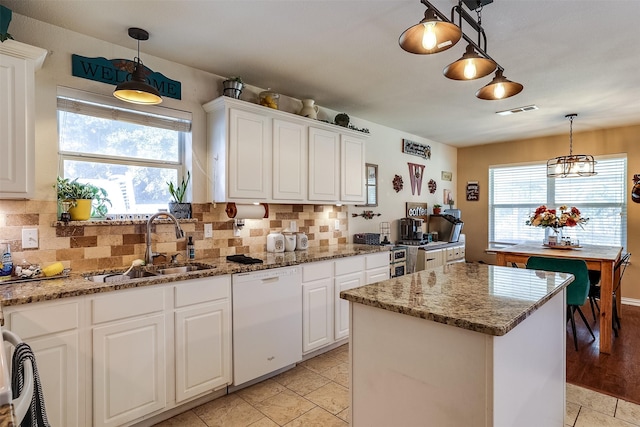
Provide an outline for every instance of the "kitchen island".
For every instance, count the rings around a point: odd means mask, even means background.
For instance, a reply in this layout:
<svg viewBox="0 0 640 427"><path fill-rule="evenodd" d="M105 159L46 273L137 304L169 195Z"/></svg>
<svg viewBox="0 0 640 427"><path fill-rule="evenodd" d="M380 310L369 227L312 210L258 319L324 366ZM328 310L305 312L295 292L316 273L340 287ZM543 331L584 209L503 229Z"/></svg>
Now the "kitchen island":
<svg viewBox="0 0 640 427"><path fill-rule="evenodd" d="M350 302L350 337L351 413L353 426L533 426L562 426L565 412L565 288L573 279L572 275L466 263L457 263L342 292L340 296Z"/></svg>

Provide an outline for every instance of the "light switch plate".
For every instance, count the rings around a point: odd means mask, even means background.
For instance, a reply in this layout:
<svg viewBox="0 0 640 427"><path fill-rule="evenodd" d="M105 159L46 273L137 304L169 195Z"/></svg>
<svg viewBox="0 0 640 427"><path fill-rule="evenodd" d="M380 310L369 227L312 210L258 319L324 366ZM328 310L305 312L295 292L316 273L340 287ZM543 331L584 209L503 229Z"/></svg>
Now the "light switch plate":
<svg viewBox="0 0 640 427"><path fill-rule="evenodd" d="M335 230L339 230L340 228L340 220L336 219L334 223L334 228Z"/></svg>
<svg viewBox="0 0 640 427"><path fill-rule="evenodd" d="M212 223L205 223L204 226L204 238L212 238L213 236L213 232Z"/></svg>
<svg viewBox="0 0 640 427"><path fill-rule="evenodd" d="M38 248L38 228L32 228L30 229L22 229L22 249L29 249Z"/></svg>

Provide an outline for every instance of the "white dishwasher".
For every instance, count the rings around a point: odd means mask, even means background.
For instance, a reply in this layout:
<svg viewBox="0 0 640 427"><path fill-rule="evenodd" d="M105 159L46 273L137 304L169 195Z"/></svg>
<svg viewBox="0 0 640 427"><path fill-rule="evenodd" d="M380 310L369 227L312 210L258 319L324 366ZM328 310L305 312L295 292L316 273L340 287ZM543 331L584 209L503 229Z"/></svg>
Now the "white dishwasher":
<svg viewBox="0 0 640 427"><path fill-rule="evenodd" d="M297 267L286 267L232 275L233 327L233 382L236 386L293 364L302 359L302 300L301 269Z"/></svg>

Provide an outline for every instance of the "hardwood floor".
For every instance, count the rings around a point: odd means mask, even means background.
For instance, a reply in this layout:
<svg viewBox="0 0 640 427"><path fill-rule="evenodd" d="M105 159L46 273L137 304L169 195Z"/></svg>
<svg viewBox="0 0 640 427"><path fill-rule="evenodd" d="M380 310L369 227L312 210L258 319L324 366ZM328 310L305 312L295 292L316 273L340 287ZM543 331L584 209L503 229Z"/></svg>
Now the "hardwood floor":
<svg viewBox="0 0 640 427"><path fill-rule="evenodd" d="M640 307L622 304L621 315L621 327L618 338L614 338L612 355L599 354L598 346L599 334L599 323L594 321L588 302L582 309L596 337L594 341L576 312L576 322L578 333L578 353L574 347L570 327L568 325L567 346L567 382L636 403L640 405Z"/></svg>

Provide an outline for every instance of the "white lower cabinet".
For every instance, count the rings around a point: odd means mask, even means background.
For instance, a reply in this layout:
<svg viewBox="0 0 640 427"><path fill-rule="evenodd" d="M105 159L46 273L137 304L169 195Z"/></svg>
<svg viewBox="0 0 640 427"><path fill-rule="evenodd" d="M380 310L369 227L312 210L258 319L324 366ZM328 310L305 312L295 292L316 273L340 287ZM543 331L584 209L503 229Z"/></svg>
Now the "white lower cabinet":
<svg viewBox="0 0 640 427"><path fill-rule="evenodd" d="M53 426L85 426L85 408L84 367L85 360L82 356L81 346L85 343L79 330L83 307L81 297L60 301L5 307L4 311L6 322L4 327L17 334L30 345L35 355L49 422Z"/></svg>
<svg viewBox="0 0 640 427"><path fill-rule="evenodd" d="M303 354L332 343L334 341L333 334L333 310L334 290L333 279L333 261L304 264L302 268L303 308Z"/></svg>
<svg viewBox="0 0 640 427"><path fill-rule="evenodd" d="M232 355L230 284L230 276L192 280L176 286L175 313L175 350L176 376L175 381L176 402L181 402L206 392L224 387L232 381L231 359Z"/></svg>
<svg viewBox="0 0 640 427"><path fill-rule="evenodd" d="M165 408L167 402L166 379L166 362L167 340L165 328L165 295L163 287L151 287L147 289L137 289L114 292L91 299L92 310L93 368L93 412L94 426L119 426Z"/></svg>
<svg viewBox="0 0 640 427"><path fill-rule="evenodd" d="M335 340L349 336L349 302L345 300L340 299L340 292L358 287L365 284L365 276L363 271L361 271L335 277Z"/></svg>

